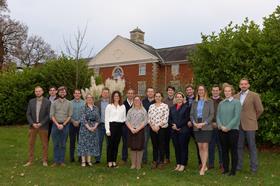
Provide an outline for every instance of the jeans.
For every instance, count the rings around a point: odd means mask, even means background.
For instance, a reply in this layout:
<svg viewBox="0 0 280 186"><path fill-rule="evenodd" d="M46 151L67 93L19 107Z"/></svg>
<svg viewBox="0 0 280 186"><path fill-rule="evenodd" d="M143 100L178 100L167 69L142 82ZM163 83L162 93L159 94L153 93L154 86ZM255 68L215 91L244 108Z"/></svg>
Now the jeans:
<svg viewBox="0 0 280 186"><path fill-rule="evenodd" d="M250 167L251 171L256 172L258 167L257 152L255 137L255 135L256 131L245 131L241 129L239 131L238 149L238 162L237 169L240 170L242 169L243 163L243 155L245 139L246 138L248 144L250 159Z"/></svg>
<svg viewBox="0 0 280 186"><path fill-rule="evenodd" d="M102 153L103 142L106 132L104 123L100 123L98 126L98 137L99 141L100 155L96 157L95 157L97 162L100 162L101 161L101 157ZM107 148L108 143L107 138L105 138L106 140L106 145L107 143L106 148Z"/></svg>
<svg viewBox="0 0 280 186"><path fill-rule="evenodd" d="M70 160L73 161L74 161L75 148L76 140L78 145L79 135L79 131L80 127L75 127L71 122L69 125L69 130L70 146Z"/></svg>
<svg viewBox="0 0 280 186"><path fill-rule="evenodd" d="M221 142L219 138L219 133L217 128L214 128L212 132L212 137L209 144L209 167L214 167L215 154L215 150L216 144L218 149L219 163L221 166L222 162L222 153Z"/></svg>
<svg viewBox="0 0 280 186"><path fill-rule="evenodd" d="M69 130L69 126L67 125L61 130L59 130L55 124L53 124L51 133L53 142L54 154L54 162L57 163L64 163L65 161L65 157L66 143Z"/></svg>

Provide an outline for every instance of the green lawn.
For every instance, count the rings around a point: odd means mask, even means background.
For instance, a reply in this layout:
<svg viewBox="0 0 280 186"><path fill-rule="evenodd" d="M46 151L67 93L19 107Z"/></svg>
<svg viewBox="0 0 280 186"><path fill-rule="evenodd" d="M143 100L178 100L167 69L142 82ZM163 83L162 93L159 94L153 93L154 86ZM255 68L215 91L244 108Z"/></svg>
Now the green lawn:
<svg viewBox="0 0 280 186"><path fill-rule="evenodd" d="M191 142L190 151L189 166L185 172L180 173L172 171L175 165L173 148L171 145L172 153L172 163L164 168L164 170L151 170L150 165L146 165L139 171L129 169L129 165L125 165L121 166L117 169L112 169L106 168L104 152L102 163L96 166L83 168L77 163L69 163L68 151L67 150L66 162L67 166L54 168L41 166L41 148L38 137L36 148L36 160L32 166L26 168L22 166L27 161L27 141L28 127L18 126L16 127L0 127L0 185L88 185L280 185L280 174L279 170L280 164L280 154L267 152L259 154L260 167L259 172L255 175L251 174L249 170L248 159L248 153L245 154L245 166L243 171L237 173L235 177L222 176L218 169L208 171L206 175L201 178L198 171L194 145ZM51 143L50 142L49 155L50 165L53 152ZM149 160L151 160L151 149L149 149Z"/></svg>

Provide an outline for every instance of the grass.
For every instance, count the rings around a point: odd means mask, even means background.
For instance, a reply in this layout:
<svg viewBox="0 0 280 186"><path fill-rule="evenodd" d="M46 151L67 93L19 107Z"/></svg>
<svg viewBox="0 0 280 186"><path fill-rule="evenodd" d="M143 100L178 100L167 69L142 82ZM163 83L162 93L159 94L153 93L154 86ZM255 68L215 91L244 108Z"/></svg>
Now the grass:
<svg viewBox="0 0 280 186"><path fill-rule="evenodd" d="M222 176L218 169L208 171L205 176L201 177L198 171L194 145L191 142L190 149L189 165L186 171L182 173L172 171L175 165L174 160L174 152L171 144L172 154L172 162L162 170L151 170L150 165L146 165L139 171L129 169L130 164L121 166L117 169L110 169L106 167L104 151L101 164L95 165L91 167L82 168L78 163L69 163L68 148L67 151L66 162L67 166L54 168L41 166L41 146L39 138L37 138L35 158L37 157L34 163L31 167L25 167L21 166L27 161L28 128L25 126L12 127L0 127L0 185L66 185L70 186L75 185L279 185L280 181L280 174L279 170L280 162L280 153L275 153L265 152L259 153L259 159L260 165L259 172L255 175L250 173L248 162L248 154L246 151L244 159L245 163L243 171L237 173L235 177ZM52 144L50 142L49 155L49 159L50 165L53 158ZM151 146L149 152L149 161L151 158Z"/></svg>

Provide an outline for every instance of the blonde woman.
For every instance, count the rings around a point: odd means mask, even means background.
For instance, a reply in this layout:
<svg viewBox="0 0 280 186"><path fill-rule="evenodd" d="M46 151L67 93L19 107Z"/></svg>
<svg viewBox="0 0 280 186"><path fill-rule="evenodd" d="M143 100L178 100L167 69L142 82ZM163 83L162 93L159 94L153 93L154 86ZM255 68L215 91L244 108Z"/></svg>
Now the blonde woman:
<svg viewBox="0 0 280 186"><path fill-rule="evenodd" d="M219 103L217 113L217 122L219 130L219 135L222 147L222 151L223 167L224 169L223 174L225 174L230 173L227 175L231 176L233 176L236 174L236 170L238 158L238 154L237 150L238 146L239 131L240 119L241 108L241 104L239 100L233 98L234 91L233 86L226 83L225 83L223 87L225 98L222 102ZM231 169L229 173L229 170L229 152L231 155Z"/></svg>
<svg viewBox="0 0 280 186"><path fill-rule="evenodd" d="M128 146L131 150L131 169L140 169L141 167L142 160L144 147L145 138L144 127L146 126L147 122L147 113L143 106L142 107L141 99L139 96L135 96L133 100L133 107L128 111L127 116L126 124L129 130L128 135Z"/></svg>
<svg viewBox="0 0 280 186"><path fill-rule="evenodd" d="M85 167L87 163L89 165L87 166L92 166L91 160L91 156L99 156L100 152L99 145L98 136L98 132L97 128L100 121L100 117L98 109L94 104L93 96L87 93L86 98L86 102L85 107L83 110L80 129L79 134L78 151L78 155L81 156L82 161L80 166Z"/></svg>
<svg viewBox="0 0 280 186"><path fill-rule="evenodd" d="M204 175L207 170L207 165L206 165L208 157L208 149L209 143L211 139L212 133L212 120L214 116L214 105L212 100L208 98L207 90L206 90L205 86L201 85L199 85L197 89L196 96L196 98L193 103L191 109L190 117L193 124L194 135L199 147L199 152L202 164L200 171L200 175Z"/></svg>
<svg viewBox="0 0 280 186"><path fill-rule="evenodd" d="M177 94L176 92L175 98L176 104L170 108L169 121L169 126L171 126L172 130L171 134L175 150L176 164L177 164L175 170L181 172L185 170L185 166L187 165L188 153L188 149L187 142L189 141L191 134L191 130L186 123L190 120L189 119L190 108L187 103L184 103L184 95L182 92L178 92Z"/></svg>

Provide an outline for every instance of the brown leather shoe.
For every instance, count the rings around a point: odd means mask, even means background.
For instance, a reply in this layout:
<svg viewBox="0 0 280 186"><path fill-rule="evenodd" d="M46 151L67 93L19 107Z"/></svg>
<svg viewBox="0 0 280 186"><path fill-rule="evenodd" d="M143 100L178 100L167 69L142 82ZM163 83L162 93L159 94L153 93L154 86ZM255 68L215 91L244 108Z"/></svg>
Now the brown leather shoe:
<svg viewBox="0 0 280 186"><path fill-rule="evenodd" d="M164 162L164 164L169 164L170 162L170 160L169 159L165 159Z"/></svg>
<svg viewBox="0 0 280 186"><path fill-rule="evenodd" d="M153 161L152 164L151 169L156 169L157 167L157 162Z"/></svg>
<svg viewBox="0 0 280 186"><path fill-rule="evenodd" d="M53 167L55 167L60 166L56 163L54 163L50 166Z"/></svg>
<svg viewBox="0 0 280 186"><path fill-rule="evenodd" d="M164 164L163 163L159 163L157 166L157 168L162 170L164 168Z"/></svg>

